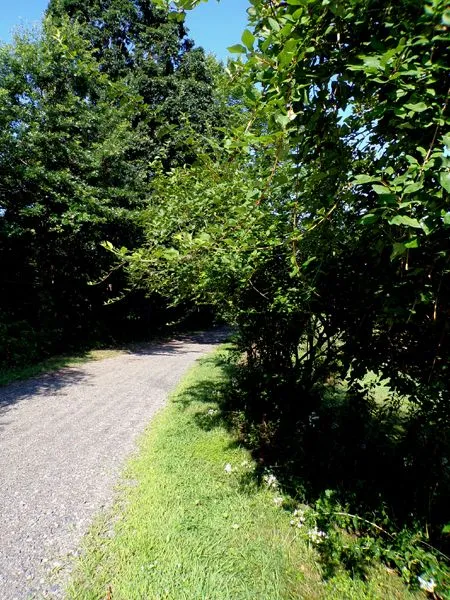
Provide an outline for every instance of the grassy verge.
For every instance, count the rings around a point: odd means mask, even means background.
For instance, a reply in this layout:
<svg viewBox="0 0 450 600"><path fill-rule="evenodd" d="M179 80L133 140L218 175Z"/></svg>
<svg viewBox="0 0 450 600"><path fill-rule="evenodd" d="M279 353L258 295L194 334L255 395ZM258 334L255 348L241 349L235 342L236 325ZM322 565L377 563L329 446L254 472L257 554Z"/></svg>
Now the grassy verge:
<svg viewBox="0 0 450 600"><path fill-rule="evenodd" d="M139 454L130 463L114 512L96 525L86 539L86 547L68 590L68 597L74 600L97 600L109 598L113 600L228 600L341 599L414 598L403 586L399 578L381 566L369 569L366 581L355 579L343 572L325 582L316 546L292 526L292 500L282 498L274 480L267 476L258 485L254 466L248 453L238 445L223 425L217 403L223 373L213 357L204 360L190 372L166 409L158 415L141 441Z"/></svg>
<svg viewBox="0 0 450 600"><path fill-rule="evenodd" d="M66 367L75 366L85 363L92 360L99 360L113 356L121 352L119 349L95 349L71 355L63 355L51 357L43 361L36 363L8 369L0 370L0 387L16 381L23 380Z"/></svg>

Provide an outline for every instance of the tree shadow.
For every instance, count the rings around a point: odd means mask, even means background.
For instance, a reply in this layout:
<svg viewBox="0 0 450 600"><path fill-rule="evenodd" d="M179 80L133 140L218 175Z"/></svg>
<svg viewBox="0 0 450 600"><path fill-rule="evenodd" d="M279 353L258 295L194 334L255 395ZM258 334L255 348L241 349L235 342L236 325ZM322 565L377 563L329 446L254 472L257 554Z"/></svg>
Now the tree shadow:
<svg viewBox="0 0 450 600"><path fill-rule="evenodd" d="M82 369L74 367L64 367L57 370L29 379L15 382L0 388L0 417L2 417L13 405L37 396L59 395L64 393L64 389L75 384L81 383L86 384L86 380L90 377L88 373Z"/></svg>
<svg viewBox="0 0 450 600"><path fill-rule="evenodd" d="M418 409L403 409L389 401L381 402L366 394L355 394L334 383L308 393L290 382L273 386L268 394L264 384L250 381L248 370L220 356L206 359L222 369L222 378L217 381L202 381L190 386L178 403L185 407L194 401L207 405L216 404L218 408L199 410L194 416L197 426L206 430L225 426L234 436L237 444L246 446L251 451L257 467L243 476L242 485L244 489L261 482L263 475L269 471L275 473L281 489L297 501L314 507L332 492L333 507L345 507L346 512L360 516L359 531L364 533L364 519L368 524L366 533L373 534L373 522L397 532L407 528L420 528L427 533L429 542L448 554L450 545L441 531L449 520L450 477L448 462L450 451L450 437L448 429L432 422ZM352 572L357 573L359 566L351 554L345 558ZM324 566L328 563L323 544Z"/></svg>
<svg viewBox="0 0 450 600"><path fill-rule="evenodd" d="M87 371L81 367L63 366L66 359L62 358L55 361L55 367L49 366L50 372L17 381L0 387L0 417L13 405L36 396L41 396L61 394L67 386L85 382L91 377ZM130 356L144 356L157 355L168 356L187 353L204 353L203 344L211 345L220 344L228 338L229 330L225 328L204 332L178 335L175 339L155 341L129 345L124 347L120 347L120 351ZM90 362L87 352L71 359L82 364ZM197 350L192 347L199 346Z"/></svg>

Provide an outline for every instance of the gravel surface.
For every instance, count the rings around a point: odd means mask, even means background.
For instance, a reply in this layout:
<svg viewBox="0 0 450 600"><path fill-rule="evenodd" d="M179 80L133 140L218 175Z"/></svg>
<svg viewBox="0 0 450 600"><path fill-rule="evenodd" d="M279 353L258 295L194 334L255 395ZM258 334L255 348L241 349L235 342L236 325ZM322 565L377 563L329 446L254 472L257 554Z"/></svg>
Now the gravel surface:
<svg viewBox="0 0 450 600"><path fill-rule="evenodd" d="M80 367L68 368L33 379L0 388L0 600L47 598L62 598L72 558L77 555L81 539L96 514L111 504L114 487L126 459L135 447L135 441L189 366L224 338L224 331L189 337L185 336L167 343L143 346L138 349L96 362L90 362Z"/></svg>

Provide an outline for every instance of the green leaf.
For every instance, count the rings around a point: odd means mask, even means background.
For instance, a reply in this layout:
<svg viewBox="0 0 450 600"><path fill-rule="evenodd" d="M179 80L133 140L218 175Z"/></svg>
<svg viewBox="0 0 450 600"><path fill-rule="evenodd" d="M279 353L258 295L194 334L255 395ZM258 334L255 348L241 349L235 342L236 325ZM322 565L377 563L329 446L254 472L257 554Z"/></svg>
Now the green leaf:
<svg viewBox="0 0 450 600"><path fill-rule="evenodd" d="M444 526L442 530L442 533L446 534L450 534L450 524L448 524Z"/></svg>
<svg viewBox="0 0 450 600"><path fill-rule="evenodd" d="M238 54L242 54L247 52L246 48L243 45L239 44L235 44L235 45L228 47L227 50L231 53Z"/></svg>
<svg viewBox="0 0 450 600"><path fill-rule="evenodd" d="M402 255L406 253L406 248L404 244L402 243L394 243L392 252L389 259L393 260L397 257Z"/></svg>
<svg viewBox="0 0 450 600"><path fill-rule="evenodd" d="M372 185L372 189L379 195L392 194L392 192L389 187L381 185Z"/></svg>
<svg viewBox="0 0 450 600"><path fill-rule="evenodd" d="M289 116L280 113L275 116L275 121L280 124L283 128L287 128L286 127L290 121L291 120Z"/></svg>
<svg viewBox="0 0 450 600"><path fill-rule="evenodd" d="M270 17L268 19L271 29L276 32L280 31L280 26L279 24L274 18Z"/></svg>
<svg viewBox="0 0 450 600"><path fill-rule="evenodd" d="M316 256L312 256L304 262L302 264L302 268L306 268L308 266L313 262L317 260L317 258Z"/></svg>
<svg viewBox="0 0 450 600"><path fill-rule="evenodd" d="M419 242L418 238L412 238L409 242L405 243L405 247L408 248L416 248L419 246Z"/></svg>
<svg viewBox="0 0 450 600"><path fill-rule="evenodd" d="M242 41L249 51L252 51L255 40L256 39L254 35L247 29L245 29L241 37Z"/></svg>
<svg viewBox="0 0 450 600"><path fill-rule="evenodd" d="M408 185L407 185L403 191L404 194L410 194L415 192L418 191L423 188L423 182L414 182Z"/></svg>
<svg viewBox="0 0 450 600"><path fill-rule="evenodd" d="M405 107L410 110L414 112L422 112L428 109L429 107L423 102L419 102L415 104L406 104Z"/></svg>
<svg viewBox="0 0 450 600"><path fill-rule="evenodd" d="M278 63L280 67L284 67L292 61L294 54L294 52L284 49L283 49L278 56Z"/></svg>
<svg viewBox="0 0 450 600"><path fill-rule="evenodd" d="M203 244L209 243L211 241L211 237L209 233L205 232L201 232L197 237L195 241L198 243Z"/></svg>
<svg viewBox="0 0 450 600"><path fill-rule="evenodd" d="M296 52L297 48L298 42L297 40L293 38L289 38L284 45L284 46L280 54L287 53L287 54L292 55L292 53Z"/></svg>
<svg viewBox="0 0 450 600"><path fill-rule="evenodd" d="M425 234L428 235L430 234L432 230L430 228L425 221L422 221L421 223L421 227Z"/></svg>
<svg viewBox="0 0 450 600"><path fill-rule="evenodd" d="M409 227L422 229L422 226L418 220L405 215L398 215L389 221L390 226L391 225L396 225L401 226L403 225Z"/></svg>
<svg viewBox="0 0 450 600"><path fill-rule="evenodd" d="M353 183L359 185L370 183L379 182L379 178L363 174L359 174L361 175L356 175L353 180Z"/></svg>
<svg viewBox="0 0 450 600"><path fill-rule="evenodd" d="M109 251L114 252L115 248L113 244L109 241L105 241L101 243L101 246L105 248L105 249Z"/></svg>
<svg viewBox="0 0 450 600"><path fill-rule="evenodd" d="M174 248L168 248L163 250L162 254L166 260L176 260L179 256L180 254L178 250Z"/></svg>
<svg viewBox="0 0 450 600"><path fill-rule="evenodd" d="M361 218L360 223L364 225L368 225L373 223L379 220L379 216L372 213L370 213L365 215Z"/></svg>
<svg viewBox="0 0 450 600"><path fill-rule="evenodd" d="M440 173L440 183L443 188L448 192L450 193L450 172L446 171Z"/></svg>
<svg viewBox="0 0 450 600"><path fill-rule="evenodd" d="M443 210L443 214L440 216L442 216L444 225L450 225L450 212L444 212Z"/></svg>
<svg viewBox="0 0 450 600"><path fill-rule="evenodd" d="M367 67L372 70L373 69L380 69L381 65L379 56L360 56L360 57L363 61L365 67Z"/></svg>

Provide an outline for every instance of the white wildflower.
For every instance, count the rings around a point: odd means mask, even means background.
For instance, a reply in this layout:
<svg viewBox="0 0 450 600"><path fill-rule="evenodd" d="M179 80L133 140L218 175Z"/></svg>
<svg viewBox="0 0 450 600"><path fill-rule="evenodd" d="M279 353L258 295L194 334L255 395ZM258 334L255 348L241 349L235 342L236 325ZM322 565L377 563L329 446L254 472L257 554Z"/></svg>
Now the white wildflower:
<svg viewBox="0 0 450 600"><path fill-rule="evenodd" d="M225 466L224 471L228 474L230 474L232 471L232 467L230 463L227 463Z"/></svg>
<svg viewBox="0 0 450 600"><path fill-rule="evenodd" d="M269 474L264 475L263 479L268 487L271 488L277 488L278 486L278 481L276 477L271 473L267 473Z"/></svg>
<svg viewBox="0 0 450 600"><path fill-rule="evenodd" d="M418 578L420 589L421 589L429 593L434 593L436 586L436 585L435 581L431 578L428 580L424 578L419 576Z"/></svg>
<svg viewBox="0 0 450 600"><path fill-rule="evenodd" d="M304 510L300 509L295 509L293 513L293 517L296 517L290 521L290 525L299 528L303 527L305 520L305 514Z"/></svg>
<svg viewBox="0 0 450 600"><path fill-rule="evenodd" d="M216 409L209 409L207 414L211 416L212 416L218 413L218 410Z"/></svg>
<svg viewBox="0 0 450 600"><path fill-rule="evenodd" d="M278 496L273 499L273 500L276 506L278 507L282 506L283 502L283 498L280 496Z"/></svg>
<svg viewBox="0 0 450 600"><path fill-rule="evenodd" d="M314 528L308 531L308 536L310 540L314 543L318 544L322 542L324 538L328 537L327 536L326 533L317 529L317 527L314 527Z"/></svg>
<svg viewBox="0 0 450 600"><path fill-rule="evenodd" d="M233 530L234 529L239 529L240 525L235 523L232 525Z"/></svg>

